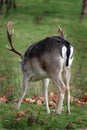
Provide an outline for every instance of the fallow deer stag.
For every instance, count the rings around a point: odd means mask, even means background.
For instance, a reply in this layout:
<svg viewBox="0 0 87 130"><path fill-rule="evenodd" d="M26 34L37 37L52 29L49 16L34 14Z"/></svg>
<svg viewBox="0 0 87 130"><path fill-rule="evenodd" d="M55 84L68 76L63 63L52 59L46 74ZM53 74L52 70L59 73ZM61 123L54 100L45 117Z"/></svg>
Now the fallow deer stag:
<svg viewBox="0 0 87 130"><path fill-rule="evenodd" d="M23 76L23 84L22 89L17 106L18 110L19 109L22 101L26 93L28 87L30 83L35 81L42 80L44 88L44 92L46 107L47 113L51 113L50 112L48 101L48 91L49 77L57 87L59 91L60 96L58 106L57 114L61 114L63 103L65 93L66 93L67 99L67 112L70 113L70 92L69 83L71 74L70 69L71 71L71 66L73 59L73 51L74 49L72 45L68 41L64 39L64 32L59 27L58 34L59 32L59 36L54 36L48 37L28 47L24 54L21 53L17 50L15 48L12 42L12 38L13 32L11 31L11 27L13 23L11 21L7 23L7 32L8 38L11 48L7 47L10 51L12 51L20 56L21 56L22 61L21 64L21 68Z"/></svg>

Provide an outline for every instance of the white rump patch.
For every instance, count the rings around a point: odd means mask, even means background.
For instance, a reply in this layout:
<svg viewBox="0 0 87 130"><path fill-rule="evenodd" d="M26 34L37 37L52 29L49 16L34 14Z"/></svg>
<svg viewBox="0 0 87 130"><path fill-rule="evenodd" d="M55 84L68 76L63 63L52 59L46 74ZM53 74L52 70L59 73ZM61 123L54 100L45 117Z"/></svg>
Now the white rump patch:
<svg viewBox="0 0 87 130"><path fill-rule="evenodd" d="M69 60L69 66L72 64L73 60L73 55L74 49L71 45L70 49L70 53Z"/></svg>
<svg viewBox="0 0 87 130"><path fill-rule="evenodd" d="M64 60L64 64L66 65L67 53L67 48L68 47L64 46L62 48L62 56ZM70 46L70 54L69 59L68 63L69 61L69 67L72 63L73 59L73 52L74 50L72 46Z"/></svg>
<svg viewBox="0 0 87 130"><path fill-rule="evenodd" d="M70 59L73 55L74 49L71 45L70 50Z"/></svg>
<svg viewBox="0 0 87 130"><path fill-rule="evenodd" d="M62 48L62 58L63 56L65 63L67 58L66 51L67 53L67 49L64 45Z"/></svg>

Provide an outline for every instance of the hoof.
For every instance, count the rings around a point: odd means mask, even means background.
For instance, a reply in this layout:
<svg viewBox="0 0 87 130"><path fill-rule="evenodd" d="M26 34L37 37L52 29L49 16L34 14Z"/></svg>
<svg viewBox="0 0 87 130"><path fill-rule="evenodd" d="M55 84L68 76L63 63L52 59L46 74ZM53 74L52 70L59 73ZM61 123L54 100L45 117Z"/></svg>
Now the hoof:
<svg viewBox="0 0 87 130"><path fill-rule="evenodd" d="M67 111L66 114L68 114L68 115L72 113L69 111Z"/></svg>
<svg viewBox="0 0 87 130"><path fill-rule="evenodd" d="M62 112L57 112L57 115L60 115L61 113Z"/></svg>
<svg viewBox="0 0 87 130"><path fill-rule="evenodd" d="M19 108L21 107L17 105L15 108L17 110L21 109Z"/></svg>
<svg viewBox="0 0 87 130"><path fill-rule="evenodd" d="M47 114L50 114L50 111L47 111Z"/></svg>

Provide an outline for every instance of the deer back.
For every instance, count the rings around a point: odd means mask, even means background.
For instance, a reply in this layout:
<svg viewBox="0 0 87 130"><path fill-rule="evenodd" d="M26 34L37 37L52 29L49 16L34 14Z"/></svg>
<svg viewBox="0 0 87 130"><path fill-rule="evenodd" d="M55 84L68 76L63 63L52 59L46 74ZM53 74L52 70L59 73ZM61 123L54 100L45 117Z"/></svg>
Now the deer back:
<svg viewBox="0 0 87 130"><path fill-rule="evenodd" d="M24 69L27 64L28 68L27 70L31 70L31 68L34 72L37 67L36 73L42 69L43 71L49 73L51 69L52 70L54 71L54 68L56 71L56 68L60 68L61 64L61 60L63 60L63 65L61 66L65 65L66 67L70 65L71 63L69 65L69 59L71 59L73 55L73 48L71 44L63 38L58 36L51 36L53 37L48 37L28 47L28 48L25 52L23 57L24 57L22 61L22 69Z"/></svg>

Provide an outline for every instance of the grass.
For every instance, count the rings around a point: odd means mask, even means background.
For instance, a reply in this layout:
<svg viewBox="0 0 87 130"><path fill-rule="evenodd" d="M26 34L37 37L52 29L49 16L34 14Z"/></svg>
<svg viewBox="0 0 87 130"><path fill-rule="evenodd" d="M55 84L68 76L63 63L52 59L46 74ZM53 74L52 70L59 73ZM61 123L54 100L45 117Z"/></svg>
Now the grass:
<svg viewBox="0 0 87 130"><path fill-rule="evenodd" d="M79 107L75 104L72 104L71 107L72 114L70 115L66 115L65 110L65 108L61 116L60 114L59 116L52 112L53 108L51 108L51 110L52 114L48 115L46 114L45 110L45 106L38 106L34 104L28 105L30 104L25 103L24 105L23 103L20 111L27 110L27 112L20 120L20 115L17 119L17 113L19 112L14 112L12 108L12 104L4 104L0 105L1 109L0 110L1 116L0 121L1 119L1 125L4 130L17 130L15 129L22 130L26 130L30 129L39 130L56 130L65 130L68 126L70 130L72 129L76 130L80 130L82 128L86 127L87 123L87 115L86 117L87 111L84 110L87 109L87 106L85 105L81 107ZM71 127L68 125L71 124Z"/></svg>
<svg viewBox="0 0 87 130"><path fill-rule="evenodd" d="M67 40L69 40L73 45L75 49L75 58L72 67L72 76L70 84L71 88L71 94L76 97L81 97L85 94L87 94L87 42L87 36L86 38L87 32L87 16L84 17L84 19L80 19L81 5L81 0L75 1L77 0L61 0L63 1L55 0L50 0L47 2L43 2L43 0L37 0L37 3L33 0L19 0L17 3L17 8L15 12L12 8L9 12L9 15L6 17L4 17L5 7L3 7L3 13L0 17L0 72L0 96L7 95L8 95L9 98L9 91L11 94L11 100L13 100L19 96L20 88L22 81L21 73L20 69L20 65L18 61L19 57L16 55L12 53L8 52L8 51L5 46L8 42L6 34L6 25L7 21L11 20L15 22L16 23L14 27L15 31L13 41L15 45L20 51L24 53L24 52L28 46L35 42L40 40L48 36L57 35L56 28L57 30L58 24L59 25L64 29L66 34L67 34ZM86 109L87 111L87 106L77 107L76 104L71 104L71 108L72 114L68 116L65 115L65 110L61 116L57 116L53 112L52 115L46 115L44 110L46 109L43 106L39 107L36 105L23 104L21 110L25 110L25 109L29 108L30 112L31 113L35 112L35 117L39 117L38 118L39 121L30 126L25 122L28 120L29 113L25 115L21 121L14 121L14 117L16 116L17 112L13 112L15 111L10 107L12 107L12 103L8 103L6 104L0 104L0 114L1 112L0 119L0 126L2 130L7 129L5 130L10 129L14 130L16 129L20 130L22 129L26 130L28 129L45 130L43 129L50 130L64 130L67 125L70 121L73 124L72 129L78 130L82 127L85 127L87 124L87 120L86 116L87 114ZM37 83L32 83L31 88L28 90L27 95L33 96L32 95L41 93L42 89L41 85L41 81ZM50 91L56 91L54 87L53 89L53 84L51 83L49 90ZM36 20L38 17L41 19L38 24L35 24ZM46 123L42 123L42 124L39 122L43 122L46 121ZM37 106L38 108L36 112L36 110Z"/></svg>

